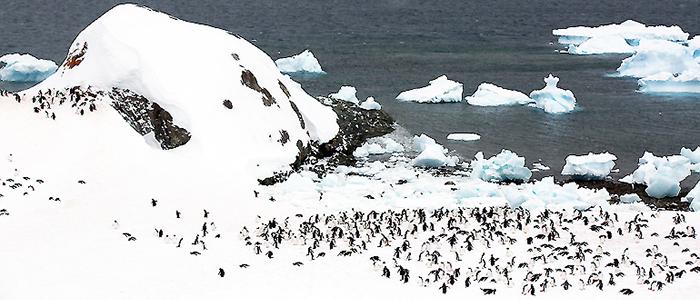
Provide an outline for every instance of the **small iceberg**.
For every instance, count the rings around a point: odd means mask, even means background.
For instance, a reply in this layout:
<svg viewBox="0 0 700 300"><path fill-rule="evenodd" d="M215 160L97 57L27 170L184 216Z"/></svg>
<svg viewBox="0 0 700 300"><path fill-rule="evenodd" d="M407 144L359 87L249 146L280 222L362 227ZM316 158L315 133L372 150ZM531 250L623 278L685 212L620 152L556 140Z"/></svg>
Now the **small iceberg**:
<svg viewBox="0 0 700 300"><path fill-rule="evenodd" d="M301 53L291 57L281 58L274 61L280 71L280 72L288 74L298 73L315 74L323 74L327 73L323 71L318 61L311 51L306 50Z"/></svg>
<svg viewBox="0 0 700 300"><path fill-rule="evenodd" d="M529 169L525 167L525 158L517 156L515 153L504 149L499 154L488 159L484 158L483 152L478 152L475 156L476 160L471 163L472 170L471 177L480 179L484 181L494 181L499 182L509 180L517 180L528 181L532 175L532 173Z"/></svg>
<svg viewBox="0 0 700 300"><path fill-rule="evenodd" d="M581 55L604 54L630 54L635 52L635 48L628 44L627 40L620 36L597 36L589 39L579 45L570 45L568 51L569 54Z"/></svg>
<svg viewBox="0 0 700 300"><path fill-rule="evenodd" d="M368 97L365 101L360 104L360 108L367 110L381 110L381 105L377 102L375 101L374 97Z"/></svg>
<svg viewBox="0 0 700 300"><path fill-rule="evenodd" d="M53 61L38 59L29 54L6 54L0 58L0 62L5 64L0 70L0 80L11 82L40 82L54 74L58 67Z"/></svg>
<svg viewBox="0 0 700 300"><path fill-rule="evenodd" d="M549 74L548 78L544 78L546 85L544 89L540 90L536 90L530 93L530 97L537 103L533 105L546 111L545 112L554 114L561 113L567 113L573 111L576 105L576 100L573 93L571 91L558 88L557 86L559 78Z"/></svg>
<svg viewBox="0 0 700 300"><path fill-rule="evenodd" d="M644 77L638 80L638 83L640 87L639 91L645 93L700 93L700 70L694 71L688 70L678 74L673 74L668 72L664 72Z"/></svg>
<svg viewBox="0 0 700 300"><path fill-rule="evenodd" d="M482 137L478 134L474 133L449 133L447 137L448 140L465 141L475 141L480 139Z"/></svg>
<svg viewBox="0 0 700 300"><path fill-rule="evenodd" d="M651 152L646 152L639 160L638 168L631 174L624 177L619 181L629 183L639 183L647 185L646 192L649 196L656 198L670 197L674 197L678 195L680 191L680 182L689 176L693 168L690 159L681 155L677 155L665 157L655 157Z"/></svg>
<svg viewBox="0 0 700 300"><path fill-rule="evenodd" d="M566 158L566 164L562 171L562 175L567 175L586 180L600 180L608 176L615 165L616 156L606 152L607 153L596 154L590 153L587 155L581 156L571 155Z"/></svg>
<svg viewBox="0 0 700 300"><path fill-rule="evenodd" d="M476 91L473 95L465 97L465 99L470 105L481 106L497 106L504 105L525 104L533 102L535 101L522 92L506 89L490 83L483 83L478 86Z"/></svg>
<svg viewBox="0 0 700 300"><path fill-rule="evenodd" d="M396 99L402 101L409 101L423 103L459 102L462 100L463 88L463 84L448 79L446 75L443 75L429 82L429 86L424 87L402 92L398 95Z"/></svg>
<svg viewBox="0 0 700 300"><path fill-rule="evenodd" d="M414 147L416 151L421 152L413 161L413 166L426 167L439 167L447 165L452 166L456 165L458 161L458 157L448 156L446 155L448 151L442 145L438 144L435 140L424 134L419 135L421 136L414 136L413 141Z"/></svg>
<svg viewBox="0 0 700 300"><path fill-rule="evenodd" d="M669 73L676 74L681 73L687 70L698 70L700 67L694 56L694 49L674 42L654 40L642 40L636 48L636 53L632 56L623 60L620 66L617 70L619 76L625 76L641 78L662 73Z"/></svg>
<svg viewBox="0 0 700 300"><path fill-rule="evenodd" d="M678 26L665 26L661 25L657 26L649 26L632 20L628 20L620 24L611 24L594 27L579 26L553 30L552 34L559 37L558 43L565 45L581 45L591 38L602 37L619 37L628 41L632 44L643 39L649 39L675 41L686 41L690 35L685 32Z"/></svg>
<svg viewBox="0 0 700 300"><path fill-rule="evenodd" d="M357 91L355 87L349 86L342 86L338 92L336 93L329 94L328 97L334 99L347 101L355 104L359 104L359 100L357 99L356 94Z"/></svg>

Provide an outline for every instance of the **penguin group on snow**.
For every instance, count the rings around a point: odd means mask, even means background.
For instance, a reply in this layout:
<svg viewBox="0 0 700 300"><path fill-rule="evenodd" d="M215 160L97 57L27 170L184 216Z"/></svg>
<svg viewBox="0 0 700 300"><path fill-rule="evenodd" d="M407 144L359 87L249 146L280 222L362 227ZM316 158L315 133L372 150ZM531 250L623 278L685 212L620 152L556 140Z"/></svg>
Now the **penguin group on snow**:
<svg viewBox="0 0 700 300"><path fill-rule="evenodd" d="M678 213L672 217L671 227L666 235L655 232L649 235L651 222L656 228L663 223L658 212L638 213L630 220L620 220L617 213L610 213L598 208L585 211L575 210L570 212L545 210L535 215L525 209L505 207L478 208L391 210L365 213L353 210L333 214L313 215L306 219L299 215L292 219L261 221L251 234L245 226L239 233L239 239L252 248L255 254L265 254L272 260L272 250L284 252L284 245L303 247L309 260L315 260L327 254L345 257L367 255L375 271L390 279L396 278L403 283L413 282L424 287L434 286L444 294L459 286L468 289L476 287L485 295L495 295L500 288L518 288L523 295L536 295L554 289L595 289L599 290L616 289L620 294L629 295L642 288L658 292L690 272L700 273L700 261L696 249L682 248L680 244L695 245L696 232L693 226L686 225L684 214ZM655 244L643 252L635 246L642 241Z"/></svg>
<svg viewBox="0 0 700 300"><path fill-rule="evenodd" d="M37 95L31 97L34 113L40 113L43 111L47 118L56 119L56 114L52 111L52 107L58 105L62 105L69 103L74 109L76 114L84 115L86 111L92 112L97 110L97 102L99 97L104 95L104 91L93 91L91 86L84 90L79 86L75 86L66 90L48 89L45 91L39 90ZM24 99L19 94L2 91L0 96L13 97L16 102L21 103Z"/></svg>

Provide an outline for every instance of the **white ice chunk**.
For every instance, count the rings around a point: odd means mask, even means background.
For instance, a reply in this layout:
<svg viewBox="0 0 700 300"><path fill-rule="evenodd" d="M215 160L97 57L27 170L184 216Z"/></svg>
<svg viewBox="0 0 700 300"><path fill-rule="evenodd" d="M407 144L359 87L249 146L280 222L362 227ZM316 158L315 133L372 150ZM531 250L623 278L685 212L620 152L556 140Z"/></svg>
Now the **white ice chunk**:
<svg viewBox="0 0 700 300"><path fill-rule="evenodd" d="M0 62L7 64L0 69L0 80L14 82L37 82L42 81L54 73L58 67L53 61L38 59L29 54L6 54L0 58Z"/></svg>
<svg viewBox="0 0 700 300"><path fill-rule="evenodd" d="M689 34L685 32L678 26L665 26L661 25L655 26L647 26L641 23L632 20L628 20L620 24L613 24L603 25L596 27L591 27L579 26L560 29L556 29L552 31L553 35L560 36L559 41L560 44L573 44L578 45L593 37L616 36L629 40L654 39L674 41L684 41L688 39Z"/></svg>
<svg viewBox="0 0 700 300"><path fill-rule="evenodd" d="M321 74L325 74L320 65L318 61L311 51L306 50L301 53L290 57L282 58L275 60L275 63L280 72L285 73L304 73Z"/></svg>
<svg viewBox="0 0 700 300"><path fill-rule="evenodd" d="M390 153L403 152L404 152L404 147L399 143L390 138L382 138L381 137L380 142L384 142L386 151Z"/></svg>
<svg viewBox="0 0 700 300"><path fill-rule="evenodd" d="M700 70L687 70L678 74L673 74L668 72L664 72L644 77L638 80L638 83L640 87L639 91L646 93L700 93Z"/></svg>
<svg viewBox="0 0 700 300"><path fill-rule="evenodd" d="M573 45L569 46L568 53L571 54L581 55L600 54L608 54L617 53L622 54L633 53L635 52L635 48L629 45L625 38L620 36L597 36L589 39L579 45Z"/></svg>
<svg viewBox="0 0 700 300"><path fill-rule="evenodd" d="M467 141L475 141L480 139L480 135L475 133L449 133L447 137L448 140Z"/></svg>
<svg viewBox="0 0 700 300"><path fill-rule="evenodd" d="M333 98L338 100L342 100L350 102L357 104L359 103L359 101L356 96L356 92L357 92L356 88L351 86L342 86L339 91L339 92L327 95L329 96L327 97Z"/></svg>
<svg viewBox="0 0 700 300"><path fill-rule="evenodd" d="M696 164L700 163L700 146L698 146L694 151L683 147L680 152L681 156L685 157L689 159L691 163Z"/></svg>
<svg viewBox="0 0 700 300"><path fill-rule="evenodd" d="M536 90L530 93L530 97L536 102L535 106L543 109L548 113L566 113L574 110L576 103L576 99L571 91L558 88L557 85L559 78L549 74L548 78L544 78L546 85L544 89L540 90Z"/></svg>
<svg viewBox="0 0 700 300"><path fill-rule="evenodd" d="M440 167L446 165L454 165L458 162L458 158L445 155L449 151L439 144L433 139L424 134L420 136L414 136L414 148L420 153L413 161L413 166L430 167Z"/></svg>
<svg viewBox="0 0 700 300"><path fill-rule="evenodd" d="M700 67L693 57L694 52L687 46L668 41L658 40L641 40L636 48L636 53L632 56L623 60L619 68L617 69L619 76L644 77L662 73L668 73L675 74L682 73L687 70L698 70Z"/></svg>
<svg viewBox="0 0 700 300"><path fill-rule="evenodd" d="M619 198L622 203L629 204L639 202L641 201L641 198L636 194L627 194L625 195L621 195Z"/></svg>
<svg viewBox="0 0 700 300"><path fill-rule="evenodd" d="M569 155L566 159L566 164L562 171L562 175L568 175L588 180L604 179L611 171L615 164L616 156L606 152L607 153L596 154L592 153L582 156Z"/></svg>
<svg viewBox="0 0 700 300"><path fill-rule="evenodd" d="M368 97L365 101L360 104L360 107L366 110L381 110L381 105L377 102L375 101L374 97Z"/></svg>
<svg viewBox="0 0 700 300"><path fill-rule="evenodd" d="M443 75L431 81L429 86L424 87L402 92L398 95L396 99L402 101L412 101L422 103L456 102L460 102L462 98L463 88L463 84L448 79L446 75Z"/></svg>
<svg viewBox="0 0 700 300"><path fill-rule="evenodd" d="M508 150L503 149L499 154L488 159L484 159L484 155L481 151L476 154L476 160L472 162L472 170L471 177L478 178L485 181L495 181L518 180L528 181L533 173L525 167L525 157L519 157L514 153Z"/></svg>
<svg viewBox="0 0 700 300"><path fill-rule="evenodd" d="M631 174L621 179L620 181L630 183L641 183L647 185L646 191L649 196L657 198L670 197L676 197L680 191L680 182L691 174L691 164L688 158L678 155L666 157L655 157L651 152L646 152L639 160L639 167Z"/></svg>
<svg viewBox="0 0 700 300"><path fill-rule="evenodd" d="M700 211L700 182L697 182L695 186L682 200L691 202L690 208L694 211L696 212Z"/></svg>
<svg viewBox="0 0 700 300"><path fill-rule="evenodd" d="M483 106L498 106L502 105L525 104L533 102L535 101L520 91L509 90L490 83L481 83L478 87L476 92L472 95L465 98L470 105Z"/></svg>

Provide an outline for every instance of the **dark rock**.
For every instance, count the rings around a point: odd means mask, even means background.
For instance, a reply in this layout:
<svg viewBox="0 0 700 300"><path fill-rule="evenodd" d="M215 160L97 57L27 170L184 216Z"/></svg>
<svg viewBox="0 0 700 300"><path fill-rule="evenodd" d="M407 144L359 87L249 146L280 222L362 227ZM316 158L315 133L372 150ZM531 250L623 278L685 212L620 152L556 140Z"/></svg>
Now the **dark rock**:
<svg viewBox="0 0 700 300"><path fill-rule="evenodd" d="M226 108L231 109L233 108L232 102L229 100L227 99L223 101L223 104Z"/></svg>
<svg viewBox="0 0 700 300"><path fill-rule="evenodd" d="M313 156L320 158L330 157L333 164L348 165L353 165L356 161L353 152L370 138L381 136L393 132L395 128L395 120L385 112L381 110L365 110L350 102L330 98L320 97L319 101L330 105L338 117L339 131L335 138L326 143L320 144L312 143L312 148Z"/></svg>
<svg viewBox="0 0 700 300"><path fill-rule="evenodd" d="M190 133L185 129L173 124L173 119L169 112L156 103L150 101L141 95L126 89L113 88L108 94L112 100L111 106L122 116L133 129L143 136L151 132L153 132L156 139L160 144L163 150L173 149L187 143L191 137Z"/></svg>
<svg viewBox="0 0 700 300"><path fill-rule="evenodd" d="M274 98L266 88L262 88L258 83L256 78L252 72L248 70L243 70L241 76L241 83L250 88L262 94L262 101L265 106L271 106L277 102Z"/></svg>

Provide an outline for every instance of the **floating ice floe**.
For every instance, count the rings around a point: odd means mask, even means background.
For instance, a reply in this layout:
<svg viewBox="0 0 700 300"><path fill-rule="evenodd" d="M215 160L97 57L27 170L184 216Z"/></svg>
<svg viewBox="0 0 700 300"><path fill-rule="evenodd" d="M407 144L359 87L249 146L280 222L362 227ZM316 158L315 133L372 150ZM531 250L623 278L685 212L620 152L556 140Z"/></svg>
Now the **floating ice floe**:
<svg viewBox="0 0 700 300"><path fill-rule="evenodd" d="M691 150L687 148L683 147L680 152L681 156L688 158L692 164L700 164L700 146L697 146L695 150Z"/></svg>
<svg viewBox="0 0 700 300"><path fill-rule="evenodd" d="M627 54L635 52L635 48L628 44L627 40L623 37L619 36L597 36L589 39L579 45L570 45L568 49L569 54L583 55L598 54Z"/></svg>
<svg viewBox="0 0 700 300"><path fill-rule="evenodd" d="M654 75L661 73L669 73L676 74L681 73L687 70L699 70L700 66L693 56L695 51L687 46L670 41L658 40L642 40L636 48L636 54L623 60L620 66L617 70L619 76L639 77L638 78Z"/></svg>
<svg viewBox="0 0 700 300"><path fill-rule="evenodd" d="M471 164L472 170L471 177L480 179L486 181L494 181L519 180L528 181L533 173L529 169L525 167L525 158L517 156L515 153L504 149L499 154L487 159L484 158L483 152L479 152L475 155L476 159Z"/></svg>
<svg viewBox="0 0 700 300"><path fill-rule="evenodd" d="M533 102L535 101L522 92L506 89L490 83L481 83L478 87L476 92L472 95L465 98L470 105L483 106L498 106L502 105L525 104Z"/></svg>
<svg viewBox="0 0 700 300"><path fill-rule="evenodd" d="M275 60L275 63L280 72L289 74L294 73L324 74L326 73L322 69L318 61L311 51L306 50L298 54L291 57L282 58Z"/></svg>
<svg viewBox="0 0 700 300"><path fill-rule="evenodd" d="M571 155L566 158L566 163L562 171L562 175L568 175L587 180L597 180L604 179L611 171L615 164L616 156L606 152L607 153L596 154L590 153L583 156L579 156Z"/></svg>
<svg viewBox="0 0 700 300"><path fill-rule="evenodd" d="M356 157L366 157L370 155L377 155L381 154L390 153L404 152L404 148L402 145L390 138L384 137L380 137L371 140L371 141L364 144L356 149L352 154Z"/></svg>
<svg viewBox="0 0 700 300"><path fill-rule="evenodd" d="M6 54L0 58L0 62L6 64L4 67L0 68L0 81L21 82L37 82L42 81L54 73L58 67L53 61L38 59L29 54Z"/></svg>
<svg viewBox="0 0 700 300"><path fill-rule="evenodd" d="M342 86L338 92L336 93L329 94L328 97L333 98L338 100L342 100L350 102L357 104L359 104L359 100L357 99L356 94L357 91L355 87L349 86Z"/></svg>
<svg viewBox="0 0 700 300"><path fill-rule="evenodd" d="M422 134L419 136L414 136L413 141L415 150L421 153L413 160L413 166L430 167L440 167L445 165L454 166L458 162L458 158L453 156L446 156L448 150L427 135Z"/></svg>
<svg viewBox="0 0 700 300"><path fill-rule="evenodd" d="M463 87L461 83L454 81L448 79L446 75L443 75L431 81L429 86L424 87L402 92L398 95L396 99L402 101L410 101L422 103L458 102L462 101Z"/></svg>
<svg viewBox="0 0 700 300"><path fill-rule="evenodd" d="M647 185L646 192L649 196L656 198L671 197L677 196L680 191L680 182L689 176L694 167L688 158L678 155L663 157L657 157L649 152L645 152L643 156L639 159L639 167L631 174L619 180L622 182L631 183L639 183Z"/></svg>
<svg viewBox="0 0 700 300"><path fill-rule="evenodd" d="M655 26L648 26L632 20L628 20L620 24L611 24L594 27L579 26L560 29L553 29L552 34L559 37L558 43L565 45L580 45L592 38L601 37L619 37L624 39L633 45L638 41L644 39L651 39L675 41L686 41L690 35L685 32L678 26L665 26L661 25Z"/></svg>
<svg viewBox="0 0 700 300"><path fill-rule="evenodd" d="M467 141L475 141L480 139L482 137L478 134L474 133L449 133L447 137L448 140Z"/></svg>
<svg viewBox="0 0 700 300"><path fill-rule="evenodd" d="M546 85L544 89L532 91L529 96L535 101L534 106L545 110L545 112L554 114L561 113L565 113L573 111L576 105L576 100L573 93L571 91L558 88L557 86L559 78L549 74L548 78L544 78Z"/></svg>
<svg viewBox="0 0 700 300"><path fill-rule="evenodd" d="M375 101L374 97L368 97L365 101L360 104L360 107L366 110L381 110L381 105L377 102Z"/></svg>
<svg viewBox="0 0 700 300"><path fill-rule="evenodd" d="M645 93L700 93L700 70L695 70L693 71L687 70L681 73L675 74L667 72L660 73L644 77L638 80L639 87L639 91Z"/></svg>

